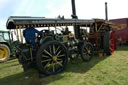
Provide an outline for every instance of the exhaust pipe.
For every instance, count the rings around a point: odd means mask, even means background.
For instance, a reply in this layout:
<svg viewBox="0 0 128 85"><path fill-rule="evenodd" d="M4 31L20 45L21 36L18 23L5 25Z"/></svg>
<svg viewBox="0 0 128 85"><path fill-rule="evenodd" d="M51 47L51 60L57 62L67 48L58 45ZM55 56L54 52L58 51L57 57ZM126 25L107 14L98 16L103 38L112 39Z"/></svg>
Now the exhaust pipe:
<svg viewBox="0 0 128 85"><path fill-rule="evenodd" d="M76 14L76 9L75 4L75 0L71 0L72 6L72 15L71 15L73 19L77 19L78 18Z"/></svg>
<svg viewBox="0 0 128 85"><path fill-rule="evenodd" d="M108 21L108 13L107 2L105 2L105 15L106 19L104 20Z"/></svg>
<svg viewBox="0 0 128 85"><path fill-rule="evenodd" d="M75 1L76 0L71 0L72 10L72 16L71 14L72 18L73 19L78 19L77 15L76 14ZM80 26L76 25L74 27L74 33L75 31L74 35L75 33L75 38L78 39L79 39L81 35L80 34Z"/></svg>

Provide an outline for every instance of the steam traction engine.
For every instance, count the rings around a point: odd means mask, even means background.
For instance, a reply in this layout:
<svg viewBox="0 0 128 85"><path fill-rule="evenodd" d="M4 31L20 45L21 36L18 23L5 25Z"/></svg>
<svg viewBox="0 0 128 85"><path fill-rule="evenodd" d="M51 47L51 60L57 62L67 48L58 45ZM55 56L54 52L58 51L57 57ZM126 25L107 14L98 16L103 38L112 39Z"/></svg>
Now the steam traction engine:
<svg viewBox="0 0 128 85"><path fill-rule="evenodd" d="M93 46L86 40L87 38L86 33L82 28L80 31L80 28L81 24L88 23L92 22L94 20L87 20L69 19L64 19L60 18L56 19L48 19L40 17L10 17L7 22L7 29L12 29L16 30L17 34L17 40L19 41L14 41L14 43L13 43L17 50L17 55L21 64L23 65L24 70L25 70L30 67L34 67L36 66L40 72L45 74L48 75L56 74L60 72L64 69L66 65L68 60L68 55L72 60L74 59L78 56L80 55L83 60L86 61L90 61L92 57L93 53ZM23 28L27 28L28 27L41 28L44 30L41 30L41 35L37 36L35 40L36 41L36 45L35 46L31 46L33 45L28 43L23 43L23 35L21 31ZM74 30L74 34L70 32L68 26L72 26L76 27L73 29L79 29L79 31ZM55 30L51 30L51 27L54 27ZM47 27L49 29L45 30L43 29ZM58 28L61 32L57 32ZM63 28L64 26L65 28L65 29Z"/></svg>
<svg viewBox="0 0 128 85"><path fill-rule="evenodd" d="M39 71L39 72L47 75L51 75L59 73L63 71L68 61L68 55L71 60L77 59L76 58L81 55L82 60L85 61L90 61L92 58L94 50L93 49L93 45L95 50L105 49L104 50L104 51L107 55L111 55L114 51L114 43L113 39L114 37L112 32L111 31L111 24L101 19L91 19L93 20L79 19L76 15L75 8L75 4L74 0L72 0L72 6L73 12L72 19L66 19L63 17L58 18L54 18L32 17L24 17L20 16L20 17L15 16L9 17L8 21L7 22L7 29L16 31L17 41L14 41L13 44L17 50L17 56L19 60L19 61L23 66L24 70L26 70L30 67L36 67ZM30 28L28 27L38 28L42 28L41 33L41 35L36 35L35 42L35 46L34 46L30 43L24 43L23 40L23 35L22 30L25 28ZM72 25L72 27L74 32L69 31L69 28L70 30ZM89 34L87 31L88 27L90 29ZM47 28L47 30L43 29ZM54 28L54 30L51 29ZM60 30L60 32L57 31ZM90 41L91 43L88 42Z"/></svg>

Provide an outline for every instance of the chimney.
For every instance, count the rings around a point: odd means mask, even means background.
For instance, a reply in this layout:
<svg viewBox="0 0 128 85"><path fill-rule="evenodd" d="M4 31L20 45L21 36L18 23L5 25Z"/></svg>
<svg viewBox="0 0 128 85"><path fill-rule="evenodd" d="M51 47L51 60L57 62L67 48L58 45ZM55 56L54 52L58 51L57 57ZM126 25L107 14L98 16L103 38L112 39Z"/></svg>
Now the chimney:
<svg viewBox="0 0 128 85"><path fill-rule="evenodd" d="M105 15L106 19L104 20L108 21L108 13L107 2L105 2Z"/></svg>
<svg viewBox="0 0 128 85"><path fill-rule="evenodd" d="M78 18L76 14L76 9L75 4L75 0L71 0L72 6L72 15L71 15L73 19L77 19Z"/></svg>

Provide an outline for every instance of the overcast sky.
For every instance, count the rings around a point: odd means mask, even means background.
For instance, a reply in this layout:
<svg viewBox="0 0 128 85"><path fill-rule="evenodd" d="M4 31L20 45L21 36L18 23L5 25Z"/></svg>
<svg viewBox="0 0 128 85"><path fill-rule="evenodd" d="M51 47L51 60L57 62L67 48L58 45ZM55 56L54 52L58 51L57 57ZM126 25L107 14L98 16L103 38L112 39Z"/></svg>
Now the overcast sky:
<svg viewBox="0 0 128 85"><path fill-rule="evenodd" d="M0 30L5 30L6 28L6 22L9 16L37 16L54 18L58 16L59 15L64 15L66 19L67 18L71 18L72 11L71 8L71 0L0 0ZM105 7L104 3L107 2L108 2L108 13L109 19L123 18L127 18L128 16L128 12L127 10L128 6L127 4L128 0L76 0L76 10L78 18L82 19L86 19L99 18L104 19L105 17Z"/></svg>

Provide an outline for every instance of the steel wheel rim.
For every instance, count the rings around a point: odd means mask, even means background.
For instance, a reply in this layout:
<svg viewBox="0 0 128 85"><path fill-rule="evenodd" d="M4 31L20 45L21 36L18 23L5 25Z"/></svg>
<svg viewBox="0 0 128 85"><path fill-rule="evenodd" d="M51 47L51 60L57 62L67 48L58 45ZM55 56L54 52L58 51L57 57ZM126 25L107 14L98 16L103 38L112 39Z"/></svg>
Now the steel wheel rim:
<svg viewBox="0 0 128 85"><path fill-rule="evenodd" d="M66 55L65 56L65 51L60 45L56 44L50 44L48 47L43 50L42 55L42 60L41 58L42 61L41 62L45 70L49 73L54 73L60 71L58 70L62 70L60 69L64 67L64 59Z"/></svg>
<svg viewBox="0 0 128 85"><path fill-rule="evenodd" d="M8 50L7 49L3 47L4 48L0 48L0 60L5 60L8 56Z"/></svg>
<svg viewBox="0 0 128 85"><path fill-rule="evenodd" d="M109 39L110 46L109 47L111 54L114 52L114 36L112 32L110 34L110 41Z"/></svg>

